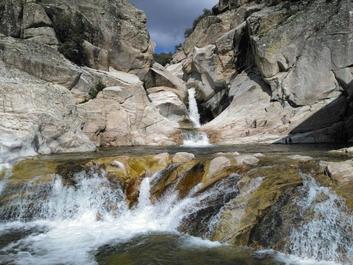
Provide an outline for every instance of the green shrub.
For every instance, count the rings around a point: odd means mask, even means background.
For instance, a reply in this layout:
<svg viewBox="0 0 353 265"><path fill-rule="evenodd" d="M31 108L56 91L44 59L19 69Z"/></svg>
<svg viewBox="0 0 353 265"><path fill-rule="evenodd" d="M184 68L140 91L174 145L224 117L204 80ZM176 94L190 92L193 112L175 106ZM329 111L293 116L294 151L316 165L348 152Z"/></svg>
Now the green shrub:
<svg viewBox="0 0 353 265"><path fill-rule="evenodd" d="M104 83L100 80L90 89L89 94L89 95L92 99L95 98L96 98L97 94L101 91L106 87Z"/></svg>
<svg viewBox="0 0 353 265"><path fill-rule="evenodd" d="M197 25L202 19L206 17L211 16L213 15L212 10L207 9L203 9L203 13L193 21L193 23L192 28L189 28L185 30L184 35L185 38L189 37L191 34L195 29Z"/></svg>
<svg viewBox="0 0 353 265"><path fill-rule="evenodd" d="M154 60L160 64L164 66L168 64L172 59L173 55L173 53L169 52L170 53L166 53L162 52L163 53L155 54L154 55Z"/></svg>

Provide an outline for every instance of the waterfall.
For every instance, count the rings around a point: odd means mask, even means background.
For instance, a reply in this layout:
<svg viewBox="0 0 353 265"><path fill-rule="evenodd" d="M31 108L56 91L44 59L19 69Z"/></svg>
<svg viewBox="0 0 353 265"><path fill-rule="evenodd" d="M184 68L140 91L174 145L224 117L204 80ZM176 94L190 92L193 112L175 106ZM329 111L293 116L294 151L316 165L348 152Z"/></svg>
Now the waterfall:
<svg viewBox="0 0 353 265"><path fill-rule="evenodd" d="M189 116L195 128L197 128L201 127L200 120L200 116L197 104L196 97L196 92L195 88L190 88L188 91L189 110Z"/></svg>
<svg viewBox="0 0 353 265"><path fill-rule="evenodd" d="M304 176L304 184L302 188L303 196L296 202L304 218L304 224L294 228L290 236L290 240L288 246L291 254L305 258L337 262L342 262L345 264L353 264L353 240L352 236L353 226L353 217L348 211L343 200L338 195L328 188L320 186L311 176ZM305 220L306 214L309 218Z"/></svg>
<svg viewBox="0 0 353 265"><path fill-rule="evenodd" d="M8 180L12 173L12 165L8 163L0 163L0 195L1 195L6 186Z"/></svg>
<svg viewBox="0 0 353 265"><path fill-rule="evenodd" d="M205 147L210 146L209 139L206 133L195 130L185 130L183 133L183 146L190 147Z"/></svg>
<svg viewBox="0 0 353 265"><path fill-rule="evenodd" d="M7 205L0 205L0 238L13 230L34 231L33 233L15 242L0 250L0 263L33 264L96 264L91 252L112 241L119 243L127 242L138 235L159 232L178 233L178 228L184 218L203 207L202 201L210 195L206 193L196 196L189 195L183 199L179 199L178 192L173 189L154 203L150 200L153 183L160 177L158 173L143 179L140 185L140 193L137 205L131 208L128 207L123 189L119 185L108 180L104 171L93 171L76 173L73 182L69 184L59 175L54 176L51 182L44 184L37 177L18 190L5 190L5 194L17 194ZM202 243L208 245L209 240Z"/></svg>
<svg viewBox="0 0 353 265"><path fill-rule="evenodd" d="M210 145L207 133L200 131L196 129L201 127L200 120L200 116L199 112L195 95L196 95L196 91L195 88L192 88L188 90L189 109L189 115L190 119L192 122L195 129L193 130L185 130L183 133L183 144L184 146L195 147L199 147L208 146Z"/></svg>

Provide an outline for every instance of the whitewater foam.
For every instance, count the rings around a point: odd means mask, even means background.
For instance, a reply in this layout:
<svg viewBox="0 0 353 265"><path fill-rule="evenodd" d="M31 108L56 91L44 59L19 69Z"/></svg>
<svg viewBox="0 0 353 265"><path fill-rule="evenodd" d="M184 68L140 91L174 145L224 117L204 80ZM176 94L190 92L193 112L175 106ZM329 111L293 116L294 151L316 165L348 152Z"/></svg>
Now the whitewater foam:
<svg viewBox="0 0 353 265"><path fill-rule="evenodd" d="M56 176L50 185L42 186L32 183L27 186L22 198L18 199L11 208L14 221L0 226L3 231L20 228L25 229L36 227L46 227L47 232L31 235L9 245L0 251L7 254L7 259L18 264L95 264L93 252L102 245L110 243L122 243L128 241L137 236L153 232L178 233L177 229L184 217L196 210L200 199L196 197L188 197L180 201L176 192L166 194L154 204L150 200L151 181L159 175L144 178L141 184L138 205L131 209L128 208L124 195L120 186L112 186L103 174L95 173L88 177L82 173L75 176L75 186L66 186L61 176ZM206 244L201 240L192 239L193 244ZM33 192L44 196L40 198L29 195ZM33 202L39 199L43 201L40 203Z"/></svg>

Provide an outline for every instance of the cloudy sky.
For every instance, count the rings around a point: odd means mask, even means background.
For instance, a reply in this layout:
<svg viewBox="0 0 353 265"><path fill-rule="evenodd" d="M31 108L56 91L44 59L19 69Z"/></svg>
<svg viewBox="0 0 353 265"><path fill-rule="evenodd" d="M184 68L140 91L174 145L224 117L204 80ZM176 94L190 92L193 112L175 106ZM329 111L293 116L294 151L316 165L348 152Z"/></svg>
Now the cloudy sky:
<svg viewBox="0 0 353 265"><path fill-rule="evenodd" d="M145 12L147 14L149 31L153 40L157 43L157 52L166 51L174 51L175 44L182 43L185 29L191 27L193 20L201 14L203 9L213 7L219 0L131 0L134 5Z"/></svg>

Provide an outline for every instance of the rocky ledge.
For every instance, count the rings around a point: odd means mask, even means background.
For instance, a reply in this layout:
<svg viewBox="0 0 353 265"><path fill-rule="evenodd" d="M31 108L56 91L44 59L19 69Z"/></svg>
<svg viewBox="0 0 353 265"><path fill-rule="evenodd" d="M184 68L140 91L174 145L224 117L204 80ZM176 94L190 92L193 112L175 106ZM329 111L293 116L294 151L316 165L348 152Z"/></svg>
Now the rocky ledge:
<svg viewBox="0 0 353 265"><path fill-rule="evenodd" d="M22 219L30 220L42 205L38 201L38 194L51 194L47 189L60 177L63 185L73 191L80 188L82 177L86 179L101 177L116 188L121 187L128 207L132 209L138 205L144 181L149 178L149 199L153 205L177 196L178 200L198 198L200 206L183 210L187 213L178 227L178 231L212 240L216 240L238 246L249 246L256 249L269 248L291 254L309 253L320 258L334 249L336 261L346 261L349 257L350 244L344 244L349 238L351 223L349 215L353 207L353 198L351 193L353 182L352 161L338 161L337 157L324 155L330 162L320 161L321 157L312 157L296 155L273 154L217 153L206 157L183 152L174 154L162 153L155 155L112 156L96 158L73 156L69 158L35 158L21 161L15 164L5 190L0 197L0 219L11 220L20 211ZM320 246L319 251L313 252L303 243L309 237L308 233L317 239ZM325 236L341 244L340 247L328 245ZM110 200L105 207L116 209L117 205L109 205ZM96 191L103 187L95 184Z"/></svg>
<svg viewBox="0 0 353 265"><path fill-rule="evenodd" d="M250 143L254 142L303 143L352 142L352 74L353 52L351 27L353 7L350 0L336 1L315 0L311 1L255 1L221 0L211 12L204 14L175 55L171 65L167 68L183 78L188 88L193 87L197 89L197 99L200 105L201 115L204 124L203 130L207 131L212 141L216 143Z"/></svg>
<svg viewBox="0 0 353 265"><path fill-rule="evenodd" d="M181 144L181 130L192 127L188 111L187 89L195 89L202 125L200 130L207 133L211 143L218 144L251 143L317 143L350 142L352 138L352 79L353 52L351 26L353 8L350 0L278 1L245 1L223 0L209 13L200 19L175 55L171 64L165 67L153 62L153 46L146 28L146 18L142 11L138 10L125 0L103 1L70 1L66 0L44 1L3 0L0 6L0 160L8 160L10 154L74 152L92 151L98 146L143 145L166 145Z"/></svg>

